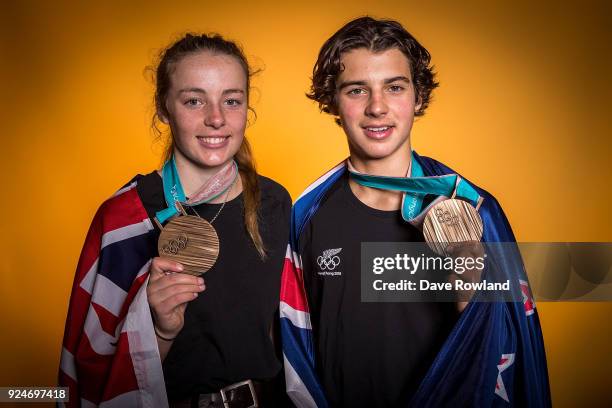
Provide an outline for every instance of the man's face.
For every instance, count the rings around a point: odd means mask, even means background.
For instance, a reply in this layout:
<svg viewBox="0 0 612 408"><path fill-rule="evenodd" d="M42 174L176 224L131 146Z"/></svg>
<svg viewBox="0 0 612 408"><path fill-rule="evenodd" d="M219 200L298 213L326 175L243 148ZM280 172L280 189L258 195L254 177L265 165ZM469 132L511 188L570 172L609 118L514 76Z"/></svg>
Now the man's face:
<svg viewBox="0 0 612 408"><path fill-rule="evenodd" d="M345 68L338 77L336 98L338 111L342 126L347 136L352 160L359 161L390 159L408 154L410 147L410 132L412 127L416 105L409 60L398 48L392 48L382 52L374 53L362 47L342 54L340 62Z"/></svg>

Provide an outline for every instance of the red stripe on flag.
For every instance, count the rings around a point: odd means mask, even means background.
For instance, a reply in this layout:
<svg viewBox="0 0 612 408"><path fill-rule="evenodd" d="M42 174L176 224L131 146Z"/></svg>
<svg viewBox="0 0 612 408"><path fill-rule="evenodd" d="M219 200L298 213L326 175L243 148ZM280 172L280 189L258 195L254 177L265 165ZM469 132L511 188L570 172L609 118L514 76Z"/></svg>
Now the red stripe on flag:
<svg viewBox="0 0 612 408"><path fill-rule="evenodd" d="M148 273L144 273L144 274L134 280L125 299L121 310L119 314L119 318L120 320L124 319L127 314L129 307L132 303L134 298L135 297L148 276Z"/></svg>
<svg viewBox="0 0 612 408"><path fill-rule="evenodd" d="M66 323L66 327L63 342L63 346L73 354L75 354L77 349L78 344L82 336L84 323L89 309L91 296L85 290L78 286L73 291L69 307Z"/></svg>
<svg viewBox="0 0 612 408"><path fill-rule="evenodd" d="M74 355L77 362L77 378L81 380L79 382L80 392L80 396L96 404L100 404L103 390L102 388L107 381L108 371L112 363L114 355L100 355L93 350L86 335L83 335L77 353Z"/></svg>
<svg viewBox="0 0 612 408"><path fill-rule="evenodd" d="M59 386L64 387L69 387L69 399L67 403L65 403L68 408L79 407L80 405L79 391L78 387L78 383L76 382L70 377L64 373L65 372L60 371L58 380Z"/></svg>
<svg viewBox="0 0 612 408"><path fill-rule="evenodd" d="M294 265L289 259L285 259L282 275L280 300L286 303L293 308L299 311L308 312L308 307L304 291L304 287L302 283L302 271L294 266Z"/></svg>
<svg viewBox="0 0 612 408"><path fill-rule="evenodd" d="M120 321L120 319L102 306L92 302L92 306L98 316L100 323L101 328L107 333L112 336L114 336L116 332L117 325Z"/></svg>
<svg viewBox="0 0 612 408"><path fill-rule="evenodd" d="M101 246L102 228L102 208L100 208L94 217L90 227L78 262L74 283L76 285L80 284L83 279L98 258Z"/></svg>
<svg viewBox="0 0 612 408"><path fill-rule="evenodd" d="M106 215L104 218L104 223L102 232L103 234L126 226L141 222L148 217L147 213L141 202L136 189L132 189L118 196L110 198L102 205L101 209Z"/></svg>
<svg viewBox="0 0 612 408"><path fill-rule="evenodd" d="M134 370L130 354L128 338L126 333L121 333L119 339L117 348L104 392L102 397L102 401L107 401L121 394L138 389L138 384Z"/></svg>

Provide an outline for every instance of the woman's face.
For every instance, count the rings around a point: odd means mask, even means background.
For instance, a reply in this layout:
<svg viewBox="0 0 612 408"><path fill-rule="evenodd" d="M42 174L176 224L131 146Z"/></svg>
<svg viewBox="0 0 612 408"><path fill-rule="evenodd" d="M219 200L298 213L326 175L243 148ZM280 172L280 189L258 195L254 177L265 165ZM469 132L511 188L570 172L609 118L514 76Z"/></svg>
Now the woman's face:
<svg viewBox="0 0 612 408"><path fill-rule="evenodd" d="M232 159L239 149L243 141L247 118L247 77L239 62L232 56L202 51L185 56L174 65L170 75L170 85L166 100L167 117L160 114L162 121L170 125L174 143L174 152L178 160L185 159L192 164L201 168L211 169L222 166Z"/></svg>

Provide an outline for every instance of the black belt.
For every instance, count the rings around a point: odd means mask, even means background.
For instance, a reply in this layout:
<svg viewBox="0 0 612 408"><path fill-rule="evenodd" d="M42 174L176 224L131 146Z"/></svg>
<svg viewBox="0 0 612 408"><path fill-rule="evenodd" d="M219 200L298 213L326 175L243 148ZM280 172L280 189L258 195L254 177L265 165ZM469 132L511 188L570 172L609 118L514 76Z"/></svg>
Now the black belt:
<svg viewBox="0 0 612 408"><path fill-rule="evenodd" d="M223 388L218 392L214 393L194 395L190 400L171 401L170 406L174 408L258 408L262 406L260 401L263 395L266 384L258 381L248 380L232 384Z"/></svg>

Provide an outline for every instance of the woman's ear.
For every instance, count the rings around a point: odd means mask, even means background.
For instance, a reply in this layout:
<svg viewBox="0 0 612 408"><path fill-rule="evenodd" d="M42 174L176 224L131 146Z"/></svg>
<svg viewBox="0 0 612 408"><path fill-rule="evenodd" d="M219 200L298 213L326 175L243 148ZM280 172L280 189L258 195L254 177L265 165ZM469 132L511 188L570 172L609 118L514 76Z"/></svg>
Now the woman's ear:
<svg viewBox="0 0 612 408"><path fill-rule="evenodd" d="M157 112L157 116L161 122L167 125L169 125L169 121L167 115L163 113L158 110Z"/></svg>

